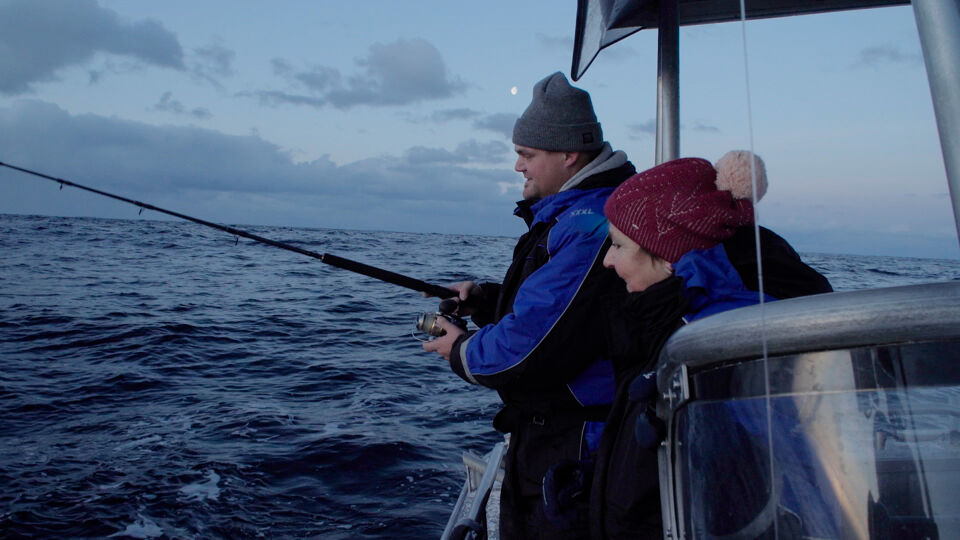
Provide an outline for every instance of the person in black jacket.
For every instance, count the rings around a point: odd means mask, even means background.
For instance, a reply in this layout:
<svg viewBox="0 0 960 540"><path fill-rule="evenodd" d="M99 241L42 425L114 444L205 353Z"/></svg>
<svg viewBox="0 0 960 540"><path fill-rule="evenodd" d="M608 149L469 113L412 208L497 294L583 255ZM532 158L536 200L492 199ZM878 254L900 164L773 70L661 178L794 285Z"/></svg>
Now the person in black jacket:
<svg viewBox="0 0 960 540"><path fill-rule="evenodd" d="M480 330L465 332L445 320L437 321L447 334L423 345L425 350L444 355L453 371L467 382L495 389L505 404L494 420L495 429L510 434L500 506L500 538L582 538L586 533L585 519L578 528L564 530L548 523L543 511L542 480L548 467L560 459L583 459L595 452L614 391L613 369L609 360L598 353L604 314L596 298L625 294L615 273L603 267L602 259L608 240L602 206L614 188L636 172L623 151L615 151L603 138L588 93L572 86L559 71L535 84L533 100L515 125L513 139L518 158L514 168L524 176L523 198L515 212L530 228L516 244L513 260L501 284L463 282L453 285L464 301L458 314L470 315Z"/></svg>

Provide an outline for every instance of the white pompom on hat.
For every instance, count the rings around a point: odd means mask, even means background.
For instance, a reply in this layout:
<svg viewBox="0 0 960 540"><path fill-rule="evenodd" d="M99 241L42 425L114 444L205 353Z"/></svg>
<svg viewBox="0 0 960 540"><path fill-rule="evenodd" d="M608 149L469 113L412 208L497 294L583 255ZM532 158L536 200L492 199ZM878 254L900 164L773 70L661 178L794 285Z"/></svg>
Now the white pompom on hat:
<svg viewBox="0 0 960 540"><path fill-rule="evenodd" d="M734 150L725 154L714 166L717 171L716 185L718 190L725 190L731 192L735 199L747 199L756 203L763 197L767 189L767 179L764 162L761 158L745 150ZM755 174L757 199L753 200L752 178ZM750 155L753 155L753 174L751 170Z"/></svg>

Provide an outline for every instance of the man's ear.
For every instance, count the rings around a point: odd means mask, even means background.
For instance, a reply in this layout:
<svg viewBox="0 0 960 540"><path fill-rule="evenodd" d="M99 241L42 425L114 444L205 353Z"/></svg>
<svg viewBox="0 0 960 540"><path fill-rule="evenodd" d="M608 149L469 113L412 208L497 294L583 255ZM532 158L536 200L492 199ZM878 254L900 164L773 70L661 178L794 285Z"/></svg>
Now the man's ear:
<svg viewBox="0 0 960 540"><path fill-rule="evenodd" d="M573 166L577 163L580 158L581 153L576 151L572 152L564 152L564 166L569 168Z"/></svg>

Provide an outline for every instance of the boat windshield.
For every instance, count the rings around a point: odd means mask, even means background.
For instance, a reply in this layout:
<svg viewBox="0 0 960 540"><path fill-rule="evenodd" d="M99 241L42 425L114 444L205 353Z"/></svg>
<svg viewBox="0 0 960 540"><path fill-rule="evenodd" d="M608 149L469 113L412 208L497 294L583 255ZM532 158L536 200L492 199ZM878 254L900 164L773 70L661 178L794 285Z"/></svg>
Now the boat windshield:
<svg viewBox="0 0 960 540"><path fill-rule="evenodd" d="M960 538L960 426L960 341L822 352L770 359L766 367L761 360L711 369L692 376L694 399L677 412L676 472L681 518L687 536L697 538ZM770 398L763 397L769 379Z"/></svg>

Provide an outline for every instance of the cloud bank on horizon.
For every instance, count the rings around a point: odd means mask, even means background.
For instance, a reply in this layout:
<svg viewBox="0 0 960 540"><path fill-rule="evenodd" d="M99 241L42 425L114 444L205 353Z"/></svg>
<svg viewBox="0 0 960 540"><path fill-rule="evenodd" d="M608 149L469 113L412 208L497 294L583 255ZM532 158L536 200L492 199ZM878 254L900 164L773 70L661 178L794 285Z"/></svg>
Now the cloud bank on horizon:
<svg viewBox="0 0 960 540"><path fill-rule="evenodd" d="M575 8L547 15L542 5L503 7L515 16L497 17L502 11L434 2L353 7L296 3L279 8L244 2L205 2L201 7L112 0L40 1L0 0L0 153L0 160L203 218L227 223L505 235L521 234L523 223L510 215L523 181L513 170L512 127L538 79L569 66ZM886 8L873 15L845 14L811 16L812 22L759 21L750 25L753 109L757 147L771 174L771 192L757 210L761 220L805 251L944 257L960 257L918 44L909 8ZM717 159L725 150L747 147L742 67L738 26L718 25L683 29L682 145L685 154ZM627 152L638 168L652 167L656 32L642 33L602 53L580 85L591 92L608 141ZM80 192L58 193L55 186L0 168L0 212L135 218L137 209ZM800 34L812 25L849 26L857 21L857 32L839 31L838 43L859 36L863 42L843 49L829 38L812 44ZM823 76L841 81L831 96L815 97ZM211 13L230 15L207 27ZM785 43L783 50L772 51L768 43Z"/></svg>

